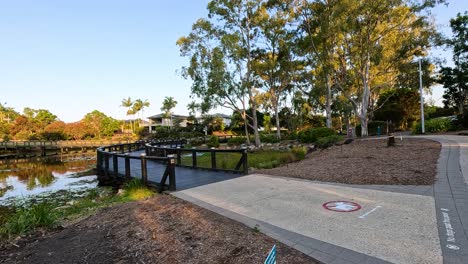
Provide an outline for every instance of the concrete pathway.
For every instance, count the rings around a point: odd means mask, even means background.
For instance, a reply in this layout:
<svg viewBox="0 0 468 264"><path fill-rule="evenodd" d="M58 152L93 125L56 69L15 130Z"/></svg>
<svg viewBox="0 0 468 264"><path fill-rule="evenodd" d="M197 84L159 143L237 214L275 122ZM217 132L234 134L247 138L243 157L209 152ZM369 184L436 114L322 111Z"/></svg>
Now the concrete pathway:
<svg viewBox="0 0 468 264"><path fill-rule="evenodd" d="M252 227L257 227L264 233L325 263L468 263L468 191L465 180L468 182L468 138L456 136L431 136L443 144L438 165L437 183L433 186L387 186L330 184L304 180L256 174L175 192L174 195L241 222ZM359 204L361 209L351 212L338 212L325 209L324 204L331 201L347 201Z"/></svg>

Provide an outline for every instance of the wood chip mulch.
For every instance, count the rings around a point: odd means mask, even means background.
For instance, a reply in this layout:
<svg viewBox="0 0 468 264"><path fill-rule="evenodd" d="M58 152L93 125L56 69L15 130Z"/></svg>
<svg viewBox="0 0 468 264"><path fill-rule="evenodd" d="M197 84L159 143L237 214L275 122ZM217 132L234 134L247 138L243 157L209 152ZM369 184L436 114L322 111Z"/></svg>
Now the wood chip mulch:
<svg viewBox="0 0 468 264"><path fill-rule="evenodd" d="M103 209L94 215L60 231L37 238L23 239L18 242L19 249L13 246L6 248L0 248L0 263L263 263L270 249L275 243L277 247L277 263L318 263L306 255L272 239L261 233L234 221L169 195L157 195L147 200L124 204Z"/></svg>
<svg viewBox="0 0 468 264"><path fill-rule="evenodd" d="M394 185L432 185L435 180L437 163L440 153L441 145L437 142L425 139L409 138L396 138L396 146L387 148L386 139L379 139L357 140L348 145L336 146L320 151L313 152L307 156L305 160L276 168L256 171L265 174L300 178L328 182L334 182L350 184L371 184Z"/></svg>

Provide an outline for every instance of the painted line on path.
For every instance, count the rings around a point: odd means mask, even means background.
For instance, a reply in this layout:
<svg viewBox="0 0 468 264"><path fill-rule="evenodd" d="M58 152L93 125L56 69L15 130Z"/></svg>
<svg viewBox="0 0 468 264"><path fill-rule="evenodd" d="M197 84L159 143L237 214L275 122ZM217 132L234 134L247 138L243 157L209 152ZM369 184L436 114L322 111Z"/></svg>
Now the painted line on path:
<svg viewBox="0 0 468 264"><path fill-rule="evenodd" d="M364 218L378 209L382 207L382 206L379 205L377 206L371 210L367 212L360 216L358 217L362 219Z"/></svg>

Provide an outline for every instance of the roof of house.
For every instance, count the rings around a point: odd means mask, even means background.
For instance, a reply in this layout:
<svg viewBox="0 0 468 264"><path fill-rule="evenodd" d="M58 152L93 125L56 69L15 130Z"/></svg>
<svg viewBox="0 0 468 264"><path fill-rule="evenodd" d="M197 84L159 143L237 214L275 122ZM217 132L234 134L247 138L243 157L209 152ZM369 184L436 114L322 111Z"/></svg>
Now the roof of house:
<svg viewBox="0 0 468 264"><path fill-rule="evenodd" d="M148 117L149 119L153 119L166 118L166 117L164 113L162 113ZM183 119L188 118L188 116L180 115L172 114L172 118L179 118Z"/></svg>

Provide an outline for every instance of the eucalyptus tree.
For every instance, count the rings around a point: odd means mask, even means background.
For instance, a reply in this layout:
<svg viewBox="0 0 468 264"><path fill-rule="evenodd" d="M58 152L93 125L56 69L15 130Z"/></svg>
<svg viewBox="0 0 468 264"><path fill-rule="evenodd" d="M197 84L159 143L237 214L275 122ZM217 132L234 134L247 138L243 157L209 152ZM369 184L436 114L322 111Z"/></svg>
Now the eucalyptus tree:
<svg viewBox="0 0 468 264"><path fill-rule="evenodd" d="M369 117L369 112L378 108L377 101L381 93L397 85L401 75L409 67L403 67L414 63L415 56L420 56L425 54L431 43L431 37L436 36L436 31L422 12L441 1L425 1L421 4L403 0L361 0L357 1L341 0L327 0L305 1L297 0L296 5L296 10L303 34L302 45L310 45L306 50L310 56L305 60L311 64L311 83L315 84L312 89L324 87L326 98L327 125L331 125L331 110L332 88L336 89L337 96L345 96L351 104L354 114L359 118L362 129L362 136L367 136L367 125Z"/></svg>
<svg viewBox="0 0 468 264"><path fill-rule="evenodd" d="M283 100L285 100L288 91L292 89L295 77L301 65L298 62L294 57L294 37L295 33L292 24L294 19L292 5L291 1L274 0L263 3L261 10L262 15L258 18L258 33L259 43L254 51L254 59L252 65L253 71L260 81L260 86L266 91L262 97L268 106L273 110L275 119L276 133L277 139L281 138L281 130L279 114L279 109Z"/></svg>
<svg viewBox="0 0 468 264"><path fill-rule="evenodd" d="M450 25L452 29L453 37L446 41L447 45L453 49L453 55L454 67L441 67L440 74L439 82L445 87L444 96L444 104L447 106L455 106L458 110L459 114L464 114L464 109L468 99L468 11L463 14L458 13L456 18L450 20Z"/></svg>
<svg viewBox="0 0 468 264"><path fill-rule="evenodd" d="M431 38L437 34L434 27L422 12L435 1L426 1L421 5L402 0L362 0L358 1L343 1L344 14L341 27L344 31L340 33L342 38L338 51L339 57L342 65L340 73L347 72L346 77L351 85L344 87L342 82L336 82L335 84L351 103L355 113L359 118L362 130L362 136L368 136L367 126L369 115L369 111L379 107L376 103L380 94L385 91L394 87L400 74L401 66L413 63L415 56L423 56L431 46Z"/></svg>
<svg viewBox="0 0 468 264"><path fill-rule="evenodd" d="M256 96L258 92L258 78L255 78L252 66L254 60L253 53L258 42L258 23L263 13L262 0L211 0L208 5L208 18L199 19L192 25L192 31L188 36L180 38L176 43L180 46L181 54L190 58L190 64L182 70L184 77L193 79L192 94L201 99L204 104L213 107L219 106L228 108L240 114L248 126L252 128L254 132L256 145L261 144L258 132L258 121L256 115L258 105L256 101ZM252 109L252 115L248 115L246 109ZM245 130L248 139L248 130L246 125Z"/></svg>
<svg viewBox="0 0 468 264"><path fill-rule="evenodd" d="M339 0L310 1L304 0L296 0L294 6L298 28L297 42L299 54L302 58L304 66L299 86L303 92L309 96L309 100L324 109L326 114L326 126L332 128L332 114L334 71L337 67L337 55L336 51L340 40L340 19L342 19L344 10L342 7L343 1Z"/></svg>

